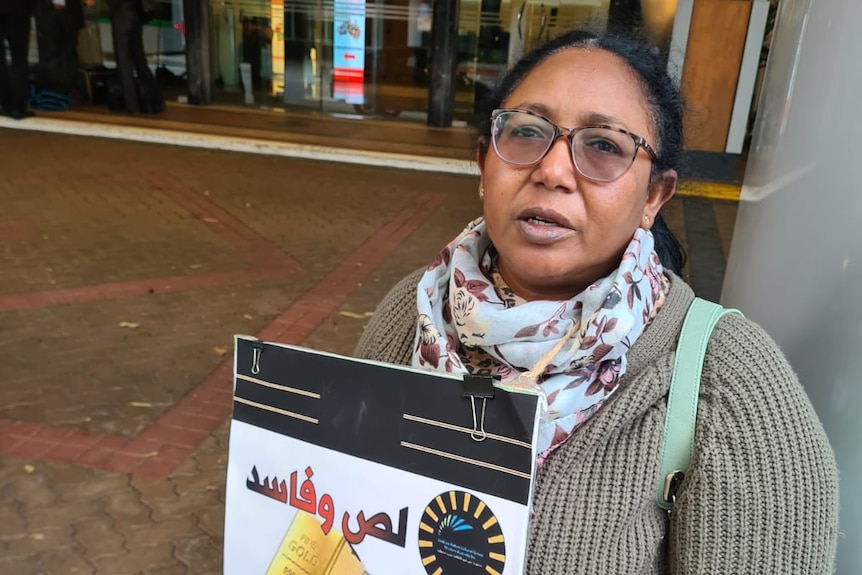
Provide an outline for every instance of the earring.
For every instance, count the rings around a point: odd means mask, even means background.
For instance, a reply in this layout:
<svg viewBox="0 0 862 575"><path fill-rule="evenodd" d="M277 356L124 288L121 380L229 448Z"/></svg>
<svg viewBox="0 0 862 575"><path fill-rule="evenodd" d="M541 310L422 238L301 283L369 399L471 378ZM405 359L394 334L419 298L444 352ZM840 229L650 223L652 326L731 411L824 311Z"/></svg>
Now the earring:
<svg viewBox="0 0 862 575"><path fill-rule="evenodd" d="M643 218L646 224L647 228L649 228L650 224L650 218L648 215L644 215L644 218Z"/></svg>
<svg viewBox="0 0 862 575"><path fill-rule="evenodd" d="M485 191L484 187L482 187L480 186L478 190L478 195L481 201L482 200L484 199Z"/></svg>

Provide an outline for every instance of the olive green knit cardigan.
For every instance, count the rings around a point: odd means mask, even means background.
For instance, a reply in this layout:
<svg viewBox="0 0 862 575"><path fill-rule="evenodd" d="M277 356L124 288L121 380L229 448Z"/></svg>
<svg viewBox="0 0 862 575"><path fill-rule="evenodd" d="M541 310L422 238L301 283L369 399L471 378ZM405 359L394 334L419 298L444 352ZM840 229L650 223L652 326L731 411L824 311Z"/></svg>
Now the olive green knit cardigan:
<svg viewBox="0 0 862 575"><path fill-rule="evenodd" d="M838 478L834 456L826 435L799 381L773 340L756 324L736 314L721 318L712 336L704 363L696 433L696 452L681 487L671 520L655 503L667 396L678 333L694 292L680 279L670 273L671 291L659 312L628 353L628 368L615 395L542 465L537 476L527 573L531 575L584 574L831 574L838 535ZM421 270L400 281L380 304L359 342L355 356L397 364L410 363L416 323L416 288Z"/></svg>

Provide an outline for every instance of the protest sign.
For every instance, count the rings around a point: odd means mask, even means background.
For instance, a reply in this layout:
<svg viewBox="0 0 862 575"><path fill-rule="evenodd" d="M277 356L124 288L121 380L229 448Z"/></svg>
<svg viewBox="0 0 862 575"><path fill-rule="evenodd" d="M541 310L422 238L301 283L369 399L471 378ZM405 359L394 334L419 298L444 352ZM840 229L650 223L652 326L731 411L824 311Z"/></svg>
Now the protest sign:
<svg viewBox="0 0 862 575"><path fill-rule="evenodd" d="M523 574L535 462L534 438L537 430L538 396L493 389L493 398L483 399L482 382L349 358L242 337L236 337L234 411L231 423L226 496L224 571L225 575L386 575L507 575Z"/></svg>

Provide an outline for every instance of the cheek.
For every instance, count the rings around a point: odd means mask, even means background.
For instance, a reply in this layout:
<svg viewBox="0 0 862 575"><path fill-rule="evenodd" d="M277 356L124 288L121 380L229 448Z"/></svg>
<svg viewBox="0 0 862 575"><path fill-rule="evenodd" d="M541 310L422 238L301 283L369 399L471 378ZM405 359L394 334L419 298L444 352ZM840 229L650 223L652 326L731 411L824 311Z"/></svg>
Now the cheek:
<svg viewBox="0 0 862 575"><path fill-rule="evenodd" d="M649 172L647 171L633 169L625 182L620 182L619 186L615 188L614 208L618 215L620 222L632 220L636 226L642 217L645 206L649 196Z"/></svg>
<svg viewBox="0 0 862 575"><path fill-rule="evenodd" d="M483 214L490 239L495 244L505 243L507 234L511 231L511 226L513 218L513 195L510 187L506 187L497 181L491 191L487 187L483 204Z"/></svg>
<svg viewBox="0 0 862 575"><path fill-rule="evenodd" d="M525 175L523 170L519 171L509 169L505 166L494 165L490 160L486 165L486 169L483 173L483 183L485 190L483 205L486 214L502 214L512 205L512 201L519 190L523 188Z"/></svg>
<svg viewBox="0 0 862 575"><path fill-rule="evenodd" d="M502 208L506 203L498 193L490 193L486 190L485 199L483 205L483 216L485 220L487 229L492 241L497 237L497 231L503 224L503 222L506 217Z"/></svg>
<svg viewBox="0 0 862 575"><path fill-rule="evenodd" d="M588 221L595 225L603 230L602 235L608 237L621 237L633 234L640 222L646 201L646 191L642 194L629 186L620 188L596 190L596 193L585 195L585 205Z"/></svg>

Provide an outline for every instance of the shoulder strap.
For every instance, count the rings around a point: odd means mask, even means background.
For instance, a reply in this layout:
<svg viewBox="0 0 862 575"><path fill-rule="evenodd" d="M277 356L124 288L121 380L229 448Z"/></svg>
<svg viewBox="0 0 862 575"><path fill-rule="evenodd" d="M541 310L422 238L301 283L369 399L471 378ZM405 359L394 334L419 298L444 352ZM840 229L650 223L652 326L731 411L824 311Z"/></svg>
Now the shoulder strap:
<svg viewBox="0 0 862 575"><path fill-rule="evenodd" d="M717 304L695 297L688 311L680 333L675 358L674 368L669 391L665 424L660 477L657 492L657 504L663 509L670 511L674 503L676 490L686 471L693 455L696 417L703 362L710 336L718 320L727 313L741 313L734 309L726 309Z"/></svg>

